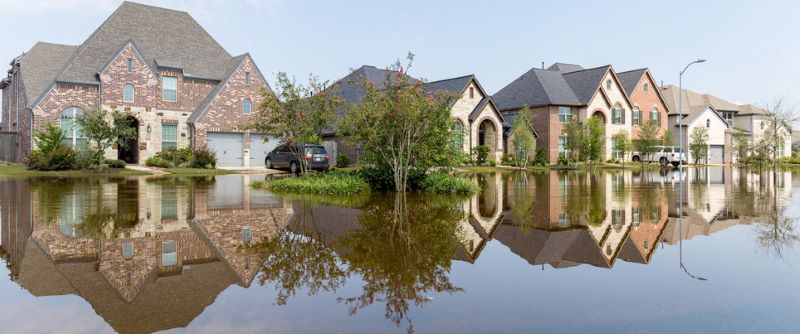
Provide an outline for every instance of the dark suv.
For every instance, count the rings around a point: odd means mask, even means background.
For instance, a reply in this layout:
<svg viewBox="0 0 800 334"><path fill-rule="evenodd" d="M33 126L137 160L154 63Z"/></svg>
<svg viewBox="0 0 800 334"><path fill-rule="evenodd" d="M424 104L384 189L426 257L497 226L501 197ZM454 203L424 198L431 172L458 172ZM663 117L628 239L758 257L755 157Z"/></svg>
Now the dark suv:
<svg viewBox="0 0 800 334"><path fill-rule="evenodd" d="M282 144L277 147L270 152L265 159L265 166L270 169L287 168L290 172L295 173L300 172L300 162L293 152L300 152L300 145ZM330 158L325 148L319 145L305 145L304 154L304 158L307 164L307 169L320 170L324 170L329 168Z"/></svg>

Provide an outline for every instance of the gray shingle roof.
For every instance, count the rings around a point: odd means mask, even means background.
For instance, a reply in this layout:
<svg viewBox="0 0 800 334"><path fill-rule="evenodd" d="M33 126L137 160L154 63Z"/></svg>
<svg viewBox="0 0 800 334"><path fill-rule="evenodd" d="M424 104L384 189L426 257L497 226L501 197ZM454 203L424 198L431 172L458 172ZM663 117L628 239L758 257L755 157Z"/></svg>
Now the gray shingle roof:
<svg viewBox="0 0 800 334"><path fill-rule="evenodd" d="M595 93L602 83L601 81L611 66L609 65L578 71L563 74L563 77L572 89L582 105L588 104Z"/></svg>
<svg viewBox="0 0 800 334"><path fill-rule="evenodd" d="M576 64L572 64L560 63L557 62L547 68L548 70L561 72L562 73L567 73L583 70L585 69L581 66Z"/></svg>
<svg viewBox="0 0 800 334"><path fill-rule="evenodd" d="M338 80L331 85L331 89L339 96L345 100L346 104L360 103L364 97L365 93L360 84L360 80L365 80L377 86L383 84L388 79L392 81L397 72L383 69L368 65L363 65L346 76ZM412 82L418 82L419 80L413 77L409 77Z"/></svg>
<svg viewBox="0 0 800 334"><path fill-rule="evenodd" d="M645 67L641 69L637 69L624 72L618 72L617 76L625 91L629 96L632 94L641 78L647 70Z"/></svg>
<svg viewBox="0 0 800 334"><path fill-rule="evenodd" d="M52 83L56 76L79 46L61 45L41 42L37 42L28 52L21 57L20 61L22 80L24 82L26 95L29 106L40 96L45 92Z"/></svg>
<svg viewBox="0 0 800 334"><path fill-rule="evenodd" d="M220 80L224 80L232 56L213 39L188 13L128 2L124 2L77 50L56 79L62 81L97 82L96 73L109 60L120 45L131 39L140 47L147 61L155 68L157 63L183 68L185 75Z"/></svg>
<svg viewBox="0 0 800 334"><path fill-rule="evenodd" d="M576 106L581 105L581 102L565 79L562 73L555 71L533 68L503 88L492 96L495 102L501 110L516 109L526 106L533 107L549 105L567 105Z"/></svg>
<svg viewBox="0 0 800 334"><path fill-rule="evenodd" d="M468 75L460 77L447 79L425 83L422 86L423 89L430 92L443 91L451 93L458 94L462 93L469 83L474 79L474 75Z"/></svg>

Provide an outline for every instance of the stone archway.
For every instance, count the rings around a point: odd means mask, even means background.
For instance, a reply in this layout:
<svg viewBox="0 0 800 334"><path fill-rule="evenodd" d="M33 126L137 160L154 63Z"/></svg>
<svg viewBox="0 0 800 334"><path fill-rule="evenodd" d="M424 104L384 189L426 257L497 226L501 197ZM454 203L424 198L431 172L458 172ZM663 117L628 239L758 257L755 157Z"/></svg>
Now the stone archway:
<svg viewBox="0 0 800 334"><path fill-rule="evenodd" d="M478 145L482 145L489 148L489 159L494 160L498 151L498 132L497 128L494 123L489 119L484 119L479 123L478 134Z"/></svg>

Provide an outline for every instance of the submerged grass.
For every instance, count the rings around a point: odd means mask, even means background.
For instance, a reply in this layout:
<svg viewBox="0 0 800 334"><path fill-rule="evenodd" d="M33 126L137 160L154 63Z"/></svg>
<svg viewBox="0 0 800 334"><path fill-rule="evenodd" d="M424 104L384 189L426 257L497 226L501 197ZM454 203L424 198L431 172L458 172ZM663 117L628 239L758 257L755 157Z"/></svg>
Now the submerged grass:
<svg viewBox="0 0 800 334"><path fill-rule="evenodd" d="M268 190L277 193L312 194L325 195L352 195L368 193L370 190L369 184L360 177L356 175L341 173L321 173L321 174L298 176L299 177L288 177L274 180L253 182L253 187Z"/></svg>
<svg viewBox="0 0 800 334"><path fill-rule="evenodd" d="M427 175L420 185L421 189L426 193L445 194L451 194L470 195L476 193L479 189L477 185L467 178L460 176L443 173L434 173Z"/></svg>

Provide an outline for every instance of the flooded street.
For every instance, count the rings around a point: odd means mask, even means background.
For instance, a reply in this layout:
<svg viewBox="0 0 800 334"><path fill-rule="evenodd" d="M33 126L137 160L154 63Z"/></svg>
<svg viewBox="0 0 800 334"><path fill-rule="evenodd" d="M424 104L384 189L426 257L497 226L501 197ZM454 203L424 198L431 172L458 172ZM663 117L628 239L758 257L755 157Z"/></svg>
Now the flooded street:
<svg viewBox="0 0 800 334"><path fill-rule="evenodd" d="M0 322L7 333L147 333L160 331L202 333L374 333L378 332L455 333L519 333L536 331L562 333L668 333L795 332L794 316L800 308L800 259L798 255L800 196L798 174L788 171L758 173L736 168L712 167L653 171L573 171L489 173L471 174L483 190L473 197L380 194L350 197L282 197L249 187L264 176L239 175L193 178L92 178L0 179L0 230L4 266L0 267Z"/></svg>

